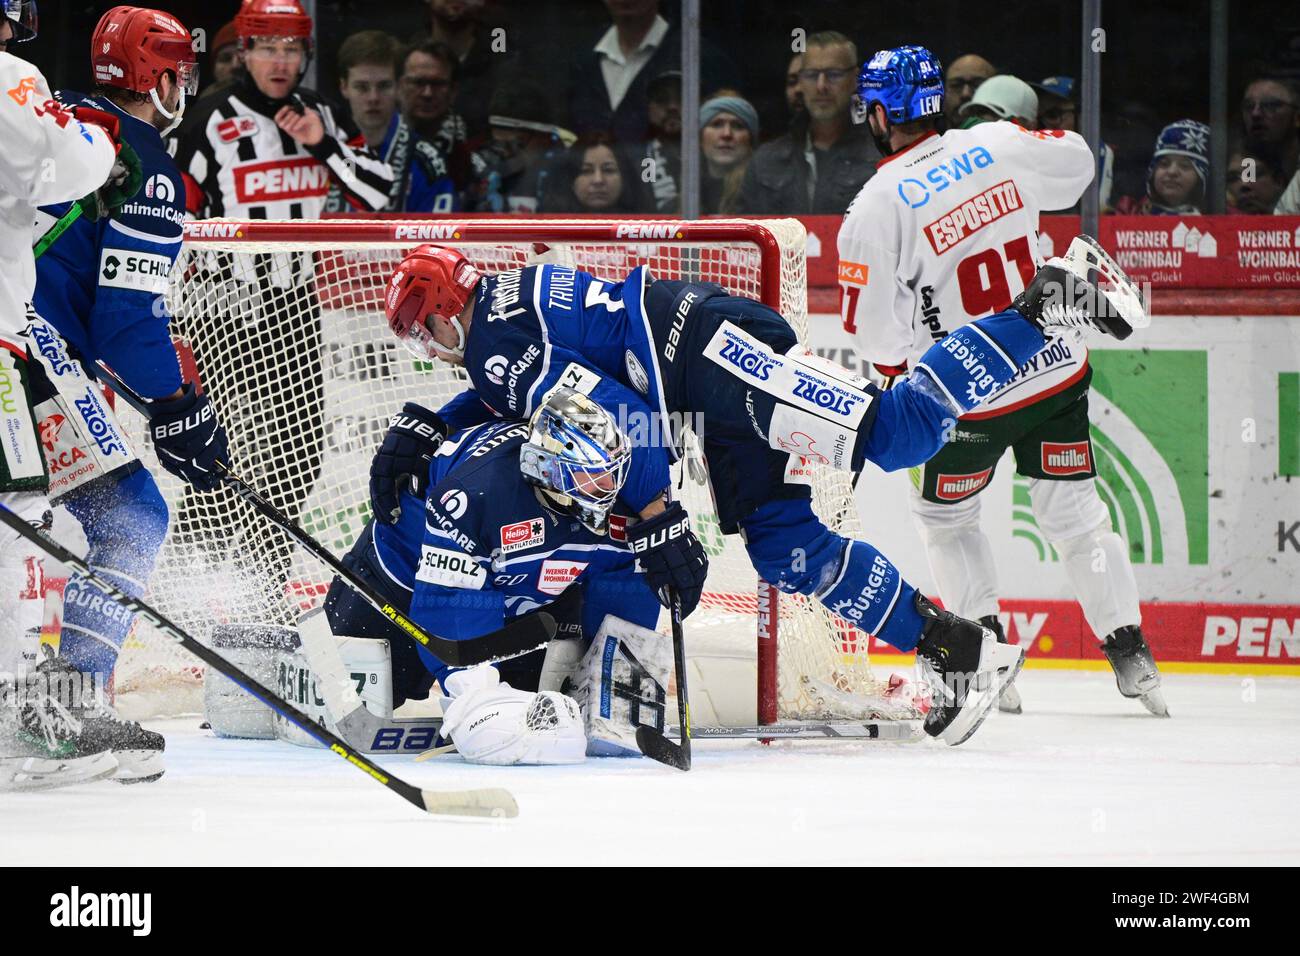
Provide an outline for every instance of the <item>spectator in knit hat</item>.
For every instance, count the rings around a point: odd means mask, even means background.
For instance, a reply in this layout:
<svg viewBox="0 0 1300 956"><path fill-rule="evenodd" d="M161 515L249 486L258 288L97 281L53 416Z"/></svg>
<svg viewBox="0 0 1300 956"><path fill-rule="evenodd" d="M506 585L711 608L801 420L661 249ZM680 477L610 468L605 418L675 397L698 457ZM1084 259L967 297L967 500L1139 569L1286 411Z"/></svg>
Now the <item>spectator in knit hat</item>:
<svg viewBox="0 0 1300 956"><path fill-rule="evenodd" d="M1031 85L1016 77L1006 74L991 77L982 83L969 101L962 106L958 112L965 128L978 122L1003 120L1015 122L1026 129L1037 129L1038 99Z"/></svg>
<svg viewBox="0 0 1300 956"><path fill-rule="evenodd" d="M1197 121L1186 119L1169 124L1160 132L1148 171L1146 197L1135 203L1130 200L1120 202L1117 212L1141 215L1151 214L1180 215L1200 214L1204 209L1208 172L1209 127Z"/></svg>
<svg viewBox="0 0 1300 956"><path fill-rule="evenodd" d="M738 203L741 185L759 133L759 121L756 109L735 90L720 90L712 95L700 108L701 135L700 139L703 162L701 185L701 213L734 215Z"/></svg>

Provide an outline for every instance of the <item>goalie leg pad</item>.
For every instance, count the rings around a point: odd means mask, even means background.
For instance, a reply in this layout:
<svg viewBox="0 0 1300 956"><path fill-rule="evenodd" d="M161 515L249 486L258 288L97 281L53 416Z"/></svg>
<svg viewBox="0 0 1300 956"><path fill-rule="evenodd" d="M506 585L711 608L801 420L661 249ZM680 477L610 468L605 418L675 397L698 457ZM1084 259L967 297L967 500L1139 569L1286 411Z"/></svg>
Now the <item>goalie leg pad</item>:
<svg viewBox="0 0 1300 956"><path fill-rule="evenodd" d="M940 390L954 412L962 414L972 411L1013 378L1021 366L1047 344L1042 333L1016 311L1005 311L958 328L923 354L913 374L926 374Z"/></svg>
<svg viewBox="0 0 1300 956"><path fill-rule="evenodd" d="M489 664L455 672L445 677L444 686L451 697L444 701L442 735L455 743L457 750L467 762L492 765L556 765L582 762L586 757L587 742L578 705L573 699L554 691L534 693L516 690L500 681L499 672Z"/></svg>
<svg viewBox="0 0 1300 956"><path fill-rule="evenodd" d="M638 726L646 726L663 733L665 729L667 686L672 665L671 643L662 634L608 614L580 665L581 676L573 694L584 716L588 738L587 753L592 756L637 756L640 752L635 737Z"/></svg>
<svg viewBox="0 0 1300 956"><path fill-rule="evenodd" d="M276 688L278 666L282 657L292 652L298 645L297 635L290 629L273 625L235 624L214 627L211 638L211 646L264 687ZM204 716L215 735L222 737L253 739L275 739L273 711L221 674L209 670L204 683Z"/></svg>

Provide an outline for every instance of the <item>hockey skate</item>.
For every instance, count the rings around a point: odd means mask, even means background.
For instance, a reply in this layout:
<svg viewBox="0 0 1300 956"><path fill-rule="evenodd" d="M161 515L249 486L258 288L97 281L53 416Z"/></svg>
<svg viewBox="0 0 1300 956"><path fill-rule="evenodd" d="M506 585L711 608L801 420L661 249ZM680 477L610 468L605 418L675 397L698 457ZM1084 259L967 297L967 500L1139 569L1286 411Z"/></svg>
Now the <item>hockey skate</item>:
<svg viewBox="0 0 1300 956"><path fill-rule="evenodd" d="M29 791L50 789L92 782L113 776L119 766L109 747L82 740L82 723L61 703L48 692L46 680L42 677L36 682L6 680L0 687L0 790Z"/></svg>
<svg viewBox="0 0 1300 956"><path fill-rule="evenodd" d="M1001 713L1021 714L1023 711L1021 698L1013 680L1009 680L1003 688L999 697L998 706ZM978 619L979 624L995 633L1000 644L1008 644L1001 622L995 614Z"/></svg>
<svg viewBox="0 0 1300 956"><path fill-rule="evenodd" d="M1121 340L1128 338L1135 329L1149 327L1150 321L1138 288L1092 237L1081 235L1074 239L1063 257L1053 257L1039 270L1030 284L1014 301L1012 307L1032 322L1048 337L1075 329L1094 328Z"/></svg>
<svg viewBox="0 0 1300 956"><path fill-rule="evenodd" d="M1150 713L1159 717L1170 717L1169 711L1160 689L1161 681L1159 672L1147 643L1138 626L1127 626L1117 630L1102 641L1100 647L1114 670L1118 689L1123 697L1137 698Z"/></svg>
<svg viewBox="0 0 1300 956"><path fill-rule="evenodd" d="M1023 665L1024 651L1017 645L1001 644L993 631L941 609L918 593L916 599L916 609L926 621L922 638L917 647L917 659L933 694L933 704L925 720L925 732L952 746L961 744L975 733L997 701L1002 688L1013 679Z"/></svg>
<svg viewBox="0 0 1300 956"><path fill-rule="evenodd" d="M162 735L145 729L138 723L121 718L99 692L79 694L69 710L80 726L78 745L84 751L110 750L117 764L112 780L124 784L157 781L164 773L163 755L166 744ZM81 682L84 676L63 659L48 653L46 659L37 666L37 671L47 675L53 681Z"/></svg>

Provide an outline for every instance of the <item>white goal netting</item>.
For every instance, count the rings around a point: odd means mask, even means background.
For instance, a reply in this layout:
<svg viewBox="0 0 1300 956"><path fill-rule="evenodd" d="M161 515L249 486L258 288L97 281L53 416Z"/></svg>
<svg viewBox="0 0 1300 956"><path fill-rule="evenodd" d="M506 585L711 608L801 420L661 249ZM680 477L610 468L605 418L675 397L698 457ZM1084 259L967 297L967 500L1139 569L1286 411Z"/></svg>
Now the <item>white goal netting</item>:
<svg viewBox="0 0 1300 956"><path fill-rule="evenodd" d="M192 362L230 435L233 469L338 556L347 551L369 517L368 467L392 413L408 400L435 408L468 386L461 373L439 363L420 363L388 332L381 303L384 284L403 253L424 240L456 246L485 272L520 267L544 254L615 282L644 262L657 277L712 281L778 308L807 341L805 229L795 220L683 222L514 220L432 221L328 221L316 223L192 222L172 277L168 303L184 363ZM866 637L813 602L760 586L739 538L721 536L708 490L688 468L678 491L710 556L711 573L701 608L687 621L687 645L699 653L719 648L755 660L758 719L832 717L850 696L879 692L868 665ZM156 467L137 416L125 409L119 414L160 483L171 508L172 525L150 585L150 600L201 639L219 622L291 622L300 611L321 602L330 578L326 570L231 493L194 494ZM120 660L116 690L136 714L192 711L202 674L187 654L139 623ZM815 509L830 526L850 536L859 530L849 474L815 468Z"/></svg>

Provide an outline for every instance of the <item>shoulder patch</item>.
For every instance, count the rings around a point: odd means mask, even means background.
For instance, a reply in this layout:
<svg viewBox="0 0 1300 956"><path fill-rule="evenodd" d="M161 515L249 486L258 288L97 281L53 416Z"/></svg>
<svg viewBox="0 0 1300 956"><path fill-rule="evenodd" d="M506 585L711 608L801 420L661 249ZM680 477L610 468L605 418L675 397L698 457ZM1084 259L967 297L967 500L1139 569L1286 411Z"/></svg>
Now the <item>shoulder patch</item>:
<svg viewBox="0 0 1300 956"><path fill-rule="evenodd" d="M475 590L482 589L486 581L486 572L471 556L462 552L439 548L426 544L423 545L416 576L417 581L449 587Z"/></svg>

